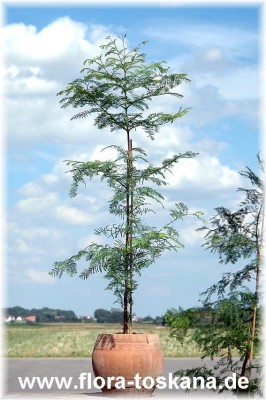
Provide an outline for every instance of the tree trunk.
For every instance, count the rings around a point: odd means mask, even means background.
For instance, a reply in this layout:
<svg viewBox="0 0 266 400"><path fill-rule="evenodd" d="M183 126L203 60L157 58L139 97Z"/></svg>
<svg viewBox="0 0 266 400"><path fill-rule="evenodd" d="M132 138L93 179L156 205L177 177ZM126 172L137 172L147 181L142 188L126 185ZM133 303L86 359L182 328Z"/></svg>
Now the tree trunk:
<svg viewBox="0 0 266 400"><path fill-rule="evenodd" d="M128 296L127 290L125 289L124 296L124 301L123 318L123 333L126 334L128 333L128 308L127 310L128 303L128 299L127 294ZM127 285L127 279L125 282L125 287L126 289Z"/></svg>
<svg viewBox="0 0 266 400"><path fill-rule="evenodd" d="M246 376L246 372L247 364L249 360L250 356L250 349L247 349L246 352L245 357L243 362L240 376L242 377Z"/></svg>
<svg viewBox="0 0 266 400"><path fill-rule="evenodd" d="M251 326L250 348L249 359L249 366L248 377L249 383L251 380L252 371L254 352L254 345L256 326L257 317L258 297L259 293L260 277L262 258L263 243L264 231L264 200L263 202L260 211L258 214L256 231L257 243L257 258L256 281L256 285L254 297L253 316ZM259 221L262 214L261 232L259 232Z"/></svg>
<svg viewBox="0 0 266 400"><path fill-rule="evenodd" d="M129 226L130 230L129 237L129 331L128 333L132 334L132 326L133 304L133 237L132 232L133 226L133 196L132 185L130 185L129 209ZM132 179L133 168L132 151L132 139L130 139L129 148L129 172L130 182Z"/></svg>
<svg viewBox="0 0 266 400"><path fill-rule="evenodd" d="M131 186L133 162L132 159L132 140L130 137L129 130L127 130L127 150L128 154L127 163L127 183L126 188L127 192L126 199L126 254L125 277L125 282L124 305L124 322L123 333L132 333L132 307L133 303L132 292L133 270L133 264L132 241L132 229L133 207L133 195Z"/></svg>
<svg viewBox="0 0 266 400"><path fill-rule="evenodd" d="M249 383L251 380L252 370L254 351L254 344L256 327L257 313L258 300L259 286L260 279L261 259L261 251L259 251L258 254L257 262L256 277L256 288L254 296L253 315L251 325L250 349L249 354L249 368L248 377Z"/></svg>

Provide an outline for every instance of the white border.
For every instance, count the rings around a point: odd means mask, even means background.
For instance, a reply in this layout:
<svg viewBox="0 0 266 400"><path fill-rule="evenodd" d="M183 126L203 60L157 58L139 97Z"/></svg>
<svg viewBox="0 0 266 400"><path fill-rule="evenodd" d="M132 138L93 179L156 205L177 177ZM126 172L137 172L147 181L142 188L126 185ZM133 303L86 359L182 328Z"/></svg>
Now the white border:
<svg viewBox="0 0 266 400"><path fill-rule="evenodd" d="M261 151L263 159L266 160L266 125L265 121L266 105L265 95L266 91L266 80L265 76L266 72L265 48L266 38L266 29L265 25L266 19L266 11L265 0L258 1L256 0L233 0L225 0L221 1L217 0L201 0L200 2L195 0L172 0L161 0L157 1L151 0L110 0L112 1L104 0L47 0L43 1L33 0L10 0L0 1L0 26L3 27L5 20L5 6L13 5L28 6L71 6L76 7L84 5L89 6L145 6L163 7L192 6L198 7L205 6L241 6L245 7L252 6L261 6L261 46L260 53L262 57L261 62L260 81L261 79L261 101L260 105L261 121L261 129L262 135L261 139L262 151ZM4 120L4 93L0 90L0 266L2 274L0 277L0 309L2 309L4 303L5 289L3 274L5 263L5 244L6 238L4 225L6 217L5 192L5 157ZM0 374L0 398L3 398L4 391L5 373L4 362L1 351ZM264 324L263 335L264 341L263 352L265 364L266 364L266 312L264 309ZM3 55L0 50L0 87L3 88L3 63L4 65ZM3 342L4 336L2 326L0 323L0 348L3 349ZM266 369L264 369L263 379L264 387L266 384ZM2 38L0 34L0 49L3 48ZM264 289L266 286L266 281L264 276ZM265 299L264 301L264 308L266 309ZM1 317L3 312L0 312Z"/></svg>

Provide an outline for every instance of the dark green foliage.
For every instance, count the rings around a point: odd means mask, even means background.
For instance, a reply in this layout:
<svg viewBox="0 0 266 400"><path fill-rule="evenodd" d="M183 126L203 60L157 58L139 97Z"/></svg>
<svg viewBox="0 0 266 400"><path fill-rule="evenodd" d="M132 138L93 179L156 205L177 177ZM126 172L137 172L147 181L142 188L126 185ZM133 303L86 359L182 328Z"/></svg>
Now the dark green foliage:
<svg viewBox="0 0 266 400"><path fill-rule="evenodd" d="M107 310L103 309L96 309L94 313L94 317L98 323L108 323L113 322L112 319L111 312Z"/></svg>
<svg viewBox="0 0 266 400"><path fill-rule="evenodd" d="M122 323L123 321L123 314L120 310L116 309L111 309L111 311L110 311L103 309L96 309L94 313L94 318L96 319L97 323Z"/></svg>
<svg viewBox="0 0 266 400"><path fill-rule="evenodd" d="M18 317L27 317L25 316L31 315L30 310L24 308L19 306L14 306L16 307L9 307L4 309L4 314L7 315L13 316L17 318Z"/></svg>
<svg viewBox="0 0 266 400"><path fill-rule="evenodd" d="M219 255L220 263L233 264L241 261L242 267L235 272L229 272L222 274L222 278L203 293L203 307L201 311L208 315L205 325L199 324L198 313L195 309L185 310L169 310L165 316L165 324L170 327L171 335L182 342L184 334L190 333L186 340L194 340L202 350L202 357L221 357L215 367L217 378L223 381L226 376L232 372L249 378L249 386L246 391L251 394L261 393L259 374L261 367L254 357L254 349L257 353L260 349L260 315L261 289L260 282L261 260L263 237L263 207L264 191L262 179L247 167L245 171L239 173L250 181L251 187L238 189L246 195L240 205L239 209L233 212L223 207L216 208L216 214L210 221L211 227L200 228L207 231L204 246L212 252ZM193 376L196 370L176 371L180 374ZM233 358L234 350L241 356L236 362ZM264 173L262 162L258 155L259 167ZM240 388L236 388L236 393L241 392ZM253 375L256 370L258 375Z"/></svg>
<svg viewBox="0 0 266 400"><path fill-rule="evenodd" d="M249 263L248 270L256 269L257 259L257 251L261 244L261 240L262 236L260 230L262 217L263 201L263 184L262 179L247 167L245 171L241 171L240 175L248 179L253 186L250 188L239 188L238 191L245 193L245 198L240 204L240 208L233 212L223 207L219 207L215 209L217 213L211 220L211 229L206 227L202 228L208 231L205 237L205 242L204 246L212 252L219 254L220 262L225 264L230 263L234 264L240 259L248 259L255 256L253 263ZM263 165L261 160L258 155L259 166L263 173Z"/></svg>
<svg viewBox="0 0 266 400"><path fill-rule="evenodd" d="M252 319L252 307L254 294L249 291L241 291L237 292L231 292L226 298L222 298L210 304L209 307L212 313L212 317L209 324L195 332L193 336L202 349L202 356L205 357L209 356L214 357L219 354L220 354L224 357L232 355L232 350L237 349L239 354L245 353L250 332L250 323Z"/></svg>
<svg viewBox="0 0 266 400"><path fill-rule="evenodd" d="M105 309L96 309L94 313L94 318L96 319L97 323L122 323L123 321L123 313L118 309L113 308L110 311ZM149 323L158 325L162 325L162 321L163 317L158 316L154 318L151 317L151 316L147 316L142 318L138 318L136 322L139 323L145 323L143 324Z"/></svg>
<svg viewBox="0 0 266 400"><path fill-rule="evenodd" d="M209 304L205 303L203 307L184 310L180 308L177 310L173 309L166 312L165 317L165 325L170 328L170 336L176 338L181 344L192 342L196 343L201 351L202 358L209 358L219 357L219 360L215 363L214 370L204 367L176 371L175 374L180 377L185 376L195 377L200 376L204 377L215 376L217 384L217 389L220 393L227 389L224 384L224 379L233 372L238 376L236 377L245 376L248 370L247 359L253 310L252 306L253 302L254 294L248 291L231 292L226 298L220 299ZM260 392L258 373L261 367L258 361L254 361L252 368L256 371L257 377L253 377L248 388L250 392L255 391L256 385L256 393ZM258 335L255 336L255 349L259 352L260 346ZM244 389L236 388L235 393L240 393ZM222 383L223 389L219 389L218 385ZM239 354L239 358L234 358L235 353Z"/></svg>
<svg viewBox="0 0 266 400"><path fill-rule="evenodd" d="M183 310L180 306L178 310L174 309L169 310L165 313L164 320L164 325L171 327L170 336L176 338L179 342L183 344L188 337L188 333L189 329L194 328L198 325L198 322L200 311L199 309L193 308L187 310Z"/></svg>
<svg viewBox="0 0 266 400"><path fill-rule="evenodd" d="M116 309L112 309L111 311L111 315L113 323L121 323L122 325L123 321L123 312L120 310Z"/></svg>

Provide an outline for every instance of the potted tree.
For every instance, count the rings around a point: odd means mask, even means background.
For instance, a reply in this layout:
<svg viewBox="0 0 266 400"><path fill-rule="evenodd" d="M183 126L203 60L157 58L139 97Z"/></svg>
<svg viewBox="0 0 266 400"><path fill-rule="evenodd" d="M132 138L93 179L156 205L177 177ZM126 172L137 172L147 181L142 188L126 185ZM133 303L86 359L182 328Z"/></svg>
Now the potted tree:
<svg viewBox="0 0 266 400"><path fill-rule="evenodd" d="M107 182L112 194L109 203L109 212L114 218L114 224L97 229L95 233L107 239L105 244L93 243L66 260L54 264L51 275L61 277L64 272L72 276L78 273L78 260L85 259L87 264L79 276L84 279L97 272L102 272L109 281L108 288L112 290L123 311L123 334L98 335L93 354L93 368L96 376L123 376L129 384L121 393L138 394L144 391L143 387L132 387L132 378L138 373L142 378L146 376L155 377L162 373L163 357L158 335L133 334L132 326L133 310L133 295L138 285L136 277L141 275L142 269L150 266L166 250L176 250L181 247L178 232L174 226L175 222L190 213L185 203L176 203L174 209L170 211L170 220L159 227L148 225L145 217L154 212L155 203L163 204L164 197L156 188L167 184L166 174L181 158L193 158L196 154L189 151L172 156L155 165L148 160L146 152L142 148L133 146L133 135L147 134L152 140L161 126L171 123L186 114L188 110L179 108L175 113L158 112L148 113L149 104L155 97L171 95L177 98L183 97L174 89L182 83L190 81L185 74L169 74L169 68L162 62L148 64L145 60L145 54L139 51L144 42L132 50L128 49L125 36L113 39L108 36L99 56L85 61L81 77L68 84L66 88L57 94L64 97L60 101L63 108L70 106L80 109L71 119L84 118L93 114L95 126L100 129L107 127L113 132L124 135L125 143L124 147L113 144L109 146L116 150L117 156L115 160L80 162L82 161L66 161L74 177L69 196L76 196L79 185L96 176ZM115 389L114 385L110 388L104 387L103 391L114 393ZM148 392L152 394L153 386ZM201 216L199 211L196 216Z"/></svg>

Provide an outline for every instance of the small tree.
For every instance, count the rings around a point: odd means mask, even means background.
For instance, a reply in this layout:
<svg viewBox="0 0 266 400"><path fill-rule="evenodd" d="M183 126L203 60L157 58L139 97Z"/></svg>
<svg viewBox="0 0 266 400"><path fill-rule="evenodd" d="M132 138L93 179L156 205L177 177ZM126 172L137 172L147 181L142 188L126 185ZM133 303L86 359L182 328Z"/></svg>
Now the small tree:
<svg viewBox="0 0 266 400"><path fill-rule="evenodd" d="M247 376L249 381L248 391L258 391L258 378L252 379L252 369L259 369L259 365L254 365L254 348L259 348L259 323L258 312L261 293L260 284L264 223L264 191L262 179L247 166L245 171L239 173L250 181L252 187L245 189L238 189L245 194L245 199L241 202L238 210L233 212L224 207L216 208L216 214L211 220L211 228L202 228L207 230L204 246L212 252L219 254L220 263L233 264L245 260L246 264L236 272L224 273L219 281L204 292L204 309L209 311L211 318L205 327L197 326L192 338L199 344L202 350L203 357L222 356L217 365L220 369L220 377L227 371L233 371L242 376ZM187 320L184 311L178 313L171 309L166 315L167 325L171 327L171 333L179 339L180 327L185 326L186 330L195 325L195 319ZM234 362L233 357L233 349L240 355L240 361ZM263 173L263 164L258 155L259 167ZM185 370L184 374L195 373L195 370ZM202 368L197 373L203 373ZM252 288L251 281L255 282Z"/></svg>
<svg viewBox="0 0 266 400"><path fill-rule="evenodd" d="M94 313L94 318L96 319L97 323L101 323L112 322L111 313L110 311L103 309L96 309Z"/></svg>
<svg viewBox="0 0 266 400"><path fill-rule="evenodd" d="M108 127L111 131L123 133L126 141L125 149L120 146L111 145L117 152L116 160L84 162L68 161L73 177L70 195L75 197L79 184L96 176L106 181L114 195L109 202L109 213L119 218L121 222L96 229L95 234L104 236L108 241L105 245L93 243L66 261L56 262L50 274L61 277L64 272L72 276L77 273L77 261L84 257L88 265L79 276L84 279L96 272L105 272L105 277L110 281L107 288L113 291L122 308L124 317L123 333L132 333L133 301L133 293L137 287L136 275L140 275L142 269L149 266L166 250L175 250L182 247L177 230L173 226L175 221L190 213L184 203L178 203L170 213L171 220L160 228L149 226L143 218L145 214L153 213L152 203L156 202L162 204L163 196L156 190L156 186L167 185L166 175L181 158L193 158L196 154L189 151L182 154L174 155L156 166L149 162L145 151L141 148L133 147L132 140L133 133L146 134L153 140L160 127L176 120L186 114L188 110L179 108L175 113L157 112L148 114L149 103L156 97L169 95L178 98L183 97L174 89L182 83L189 81L185 74L170 74L163 62L146 64L145 55L139 51L144 42L130 51L123 36L116 39L107 38L107 43L101 46L104 53L95 58L86 60L82 71L83 77L72 82L58 94L64 96L61 100L62 107L87 108L78 112L72 119L83 118L95 114L94 124L100 129ZM201 213L195 213L199 217Z"/></svg>

